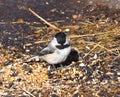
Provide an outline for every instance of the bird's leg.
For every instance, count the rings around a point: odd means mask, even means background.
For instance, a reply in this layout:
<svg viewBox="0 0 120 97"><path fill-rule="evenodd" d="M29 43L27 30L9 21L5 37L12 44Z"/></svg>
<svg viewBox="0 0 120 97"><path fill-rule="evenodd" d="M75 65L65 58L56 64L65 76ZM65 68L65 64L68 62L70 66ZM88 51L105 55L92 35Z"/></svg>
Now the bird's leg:
<svg viewBox="0 0 120 97"><path fill-rule="evenodd" d="M59 70L63 68L64 66L62 64L58 64L61 66L57 68Z"/></svg>
<svg viewBox="0 0 120 97"><path fill-rule="evenodd" d="M60 64L60 67L63 68L63 66L64 65Z"/></svg>
<svg viewBox="0 0 120 97"><path fill-rule="evenodd" d="M52 65L54 68L55 70L56 68L54 64L53 63Z"/></svg>

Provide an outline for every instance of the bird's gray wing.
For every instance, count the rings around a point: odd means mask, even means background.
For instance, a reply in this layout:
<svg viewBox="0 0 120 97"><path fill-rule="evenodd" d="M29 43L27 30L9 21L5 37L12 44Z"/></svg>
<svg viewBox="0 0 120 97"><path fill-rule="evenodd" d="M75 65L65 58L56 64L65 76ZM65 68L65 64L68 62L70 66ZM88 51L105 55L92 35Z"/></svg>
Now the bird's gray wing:
<svg viewBox="0 0 120 97"><path fill-rule="evenodd" d="M41 56L53 53L55 51L49 47L44 48L41 52L40 50L39 56Z"/></svg>

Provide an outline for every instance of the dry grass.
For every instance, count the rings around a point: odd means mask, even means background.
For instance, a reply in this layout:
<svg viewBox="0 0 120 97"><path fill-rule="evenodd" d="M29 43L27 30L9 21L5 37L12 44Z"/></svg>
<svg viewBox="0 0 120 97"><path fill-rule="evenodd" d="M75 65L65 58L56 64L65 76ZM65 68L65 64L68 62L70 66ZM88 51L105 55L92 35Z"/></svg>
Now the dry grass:
<svg viewBox="0 0 120 97"><path fill-rule="evenodd" d="M118 77L118 75L114 75L115 71L118 73L118 69L114 66L116 59L120 59L120 26L110 20L103 20L99 21L93 22L88 21L82 22L78 22L78 25L60 26L61 30L70 29L70 34L68 31L68 35L70 39L73 48L77 48L79 52L80 58L79 62L70 65L70 66L60 69L53 71L49 71L49 66L46 66L47 63L43 62L37 62L25 63L24 64L23 59L30 56L22 53L23 52L14 52L15 48L13 48L13 52L10 51L5 49L4 49L1 44L0 51L0 94L2 97L6 97L6 95L12 96L14 97L18 96L22 97L23 96L28 97L32 96L33 97L48 97L51 95L57 97L57 96L62 97L74 97L78 97L79 94L82 97L92 97L92 96L96 97L100 96L100 97L104 96L111 97L116 96L116 97L120 96L120 92L119 87L120 77ZM36 39L39 39L34 42L35 45L43 44L47 44L49 40L50 41L52 35L53 37L56 32L52 29L51 28L39 29L33 26L32 26L35 31L35 33L31 34L32 36L37 37L39 38ZM88 76L85 70L87 70L87 67L91 68L92 76ZM83 67L79 66L80 62L81 62L87 66ZM27 43L25 46L33 46L33 43ZM109 78L105 78L102 74L108 74ZM113 66L115 70L109 68L109 66ZM97 66L95 70L93 70L93 66ZM100 75L98 71L103 72ZM43 32L44 36L40 36ZM19 59L16 55L20 55ZM103 77L101 81L101 76ZM39 37L42 37L41 40ZM113 70L114 72L111 71Z"/></svg>

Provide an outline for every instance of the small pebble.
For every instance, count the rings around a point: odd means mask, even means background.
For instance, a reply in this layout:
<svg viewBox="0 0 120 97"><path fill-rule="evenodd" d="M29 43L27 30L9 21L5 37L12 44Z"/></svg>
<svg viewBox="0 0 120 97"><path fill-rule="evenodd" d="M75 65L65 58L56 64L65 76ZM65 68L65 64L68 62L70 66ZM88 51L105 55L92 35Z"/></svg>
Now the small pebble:
<svg viewBox="0 0 120 97"><path fill-rule="evenodd" d="M83 67L86 66L84 63L80 63L79 66Z"/></svg>
<svg viewBox="0 0 120 97"><path fill-rule="evenodd" d="M120 71L119 72L118 70L117 75L120 76Z"/></svg>
<svg viewBox="0 0 120 97"><path fill-rule="evenodd" d="M70 30L71 29L67 28L66 27L65 32L70 32Z"/></svg>
<svg viewBox="0 0 120 97"><path fill-rule="evenodd" d="M95 54L93 58L96 59L97 59L97 54Z"/></svg>

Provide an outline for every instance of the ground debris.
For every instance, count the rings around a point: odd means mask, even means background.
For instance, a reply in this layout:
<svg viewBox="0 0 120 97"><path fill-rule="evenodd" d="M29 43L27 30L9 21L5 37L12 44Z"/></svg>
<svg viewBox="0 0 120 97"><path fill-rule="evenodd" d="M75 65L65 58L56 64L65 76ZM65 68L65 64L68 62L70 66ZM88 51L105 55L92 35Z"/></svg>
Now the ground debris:
<svg viewBox="0 0 120 97"><path fill-rule="evenodd" d="M108 17L102 12L100 15L96 14L97 12L95 11L95 14L92 14L88 17L82 17L80 13L77 17L77 15L73 15L73 19L70 20L67 24L71 23L71 25L59 25L59 29L60 28L64 30L67 29L66 33L69 36L72 46L76 51L71 52L71 55L69 55L69 59L64 63L64 67L60 68L57 64L54 69L53 66L42 61L34 62L26 62L26 59L30 58L33 55L37 55L41 49L47 45L47 44L56 33L55 30L45 26L39 27L42 24L38 22L36 23L30 23L26 24L23 20L20 24L17 23L0 25L0 27L5 27L1 30L0 37L0 97L14 97L18 96L23 97L64 97L105 97L120 97L120 85L119 87L120 81L120 51L120 29L119 22L110 17ZM87 10L87 8L84 9ZM79 55L79 61L78 57Z"/></svg>

